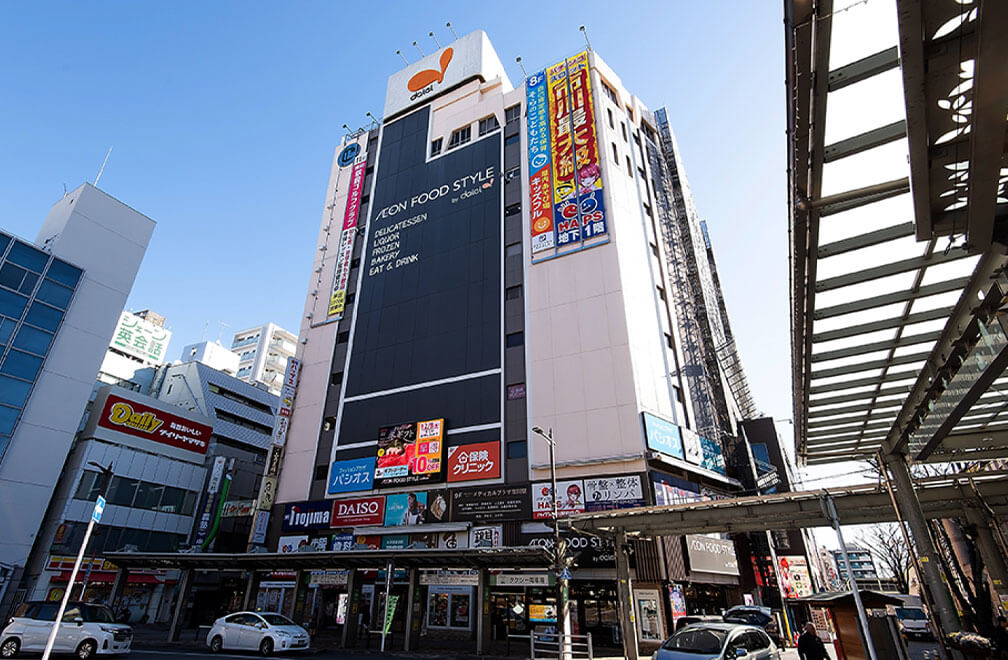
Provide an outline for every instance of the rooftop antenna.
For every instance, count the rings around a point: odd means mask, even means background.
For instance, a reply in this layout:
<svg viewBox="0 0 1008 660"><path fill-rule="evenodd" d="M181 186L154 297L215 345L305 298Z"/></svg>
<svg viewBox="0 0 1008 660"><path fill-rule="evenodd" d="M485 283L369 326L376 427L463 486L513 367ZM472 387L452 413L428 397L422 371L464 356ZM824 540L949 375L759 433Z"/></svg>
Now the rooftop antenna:
<svg viewBox="0 0 1008 660"><path fill-rule="evenodd" d="M423 58L425 55L419 45L417 41L413 41L412 44L420 53Z"/></svg>
<svg viewBox="0 0 1008 660"><path fill-rule="evenodd" d="M446 26L452 33L455 39L458 40L458 37L450 22L446 22Z"/></svg>
<svg viewBox="0 0 1008 660"><path fill-rule="evenodd" d="M64 182L63 186L64 190L64 198L67 197L68 194L66 185Z"/></svg>
<svg viewBox="0 0 1008 660"><path fill-rule="evenodd" d="M433 40L434 40L437 45L439 50L441 47L441 45L434 32L430 30L429 35Z"/></svg>
<svg viewBox="0 0 1008 660"><path fill-rule="evenodd" d="M230 325L223 322L224 321L219 321L219 330L217 339L217 343L220 343L224 327L231 327Z"/></svg>
<svg viewBox="0 0 1008 660"><path fill-rule="evenodd" d="M528 77L527 73L522 63L522 58L523 57L520 56L516 57L516 61L520 67L522 71L525 78L527 79Z"/></svg>
<svg viewBox="0 0 1008 660"><path fill-rule="evenodd" d="M109 157L112 149L112 145L109 148L94 182L94 186L97 187L99 181Z"/></svg>
<svg viewBox="0 0 1008 660"><path fill-rule="evenodd" d="M350 130L350 129L346 123L344 123L343 125L342 123L342 128L345 130L347 135L349 135L351 131Z"/></svg>
<svg viewBox="0 0 1008 660"><path fill-rule="evenodd" d="M584 25L580 25L579 29L584 35L589 52L592 48Z"/></svg>
<svg viewBox="0 0 1008 660"><path fill-rule="evenodd" d="M372 120L372 122L377 126L375 127L380 126L380 122L368 111L367 113L366 111L366 116Z"/></svg>
<svg viewBox="0 0 1008 660"><path fill-rule="evenodd" d="M408 60L405 57L401 52L401 50L396 49L396 54L400 56L407 65L409 64Z"/></svg>

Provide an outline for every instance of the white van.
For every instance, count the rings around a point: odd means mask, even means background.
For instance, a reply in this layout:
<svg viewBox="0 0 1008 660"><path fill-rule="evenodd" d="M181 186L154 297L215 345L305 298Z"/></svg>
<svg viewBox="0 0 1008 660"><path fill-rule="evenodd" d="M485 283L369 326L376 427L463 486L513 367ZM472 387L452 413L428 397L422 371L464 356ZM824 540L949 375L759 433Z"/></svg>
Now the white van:
<svg viewBox="0 0 1008 660"><path fill-rule="evenodd" d="M87 660L97 655L125 654L131 651L132 631L129 626L116 623L111 611L104 605L91 603L69 602L59 627L53 650L59 653L72 653L81 660ZM21 604L0 636L0 658L13 658L21 652L40 652L44 651L60 602L34 601Z"/></svg>
<svg viewBox="0 0 1008 660"><path fill-rule="evenodd" d="M908 605L906 606L899 606L895 608L895 613L899 622L900 633L906 638L933 639L933 633L930 627L927 615L922 608Z"/></svg>

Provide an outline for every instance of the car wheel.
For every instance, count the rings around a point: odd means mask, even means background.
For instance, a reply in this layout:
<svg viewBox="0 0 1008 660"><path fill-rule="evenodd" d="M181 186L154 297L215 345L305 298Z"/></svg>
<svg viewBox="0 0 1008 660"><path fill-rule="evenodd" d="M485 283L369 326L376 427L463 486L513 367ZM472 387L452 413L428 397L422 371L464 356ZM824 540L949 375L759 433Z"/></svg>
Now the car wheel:
<svg viewBox="0 0 1008 660"><path fill-rule="evenodd" d="M261 641L259 648L260 654L264 656L269 656L273 654L274 648L274 644L271 638L267 637Z"/></svg>
<svg viewBox="0 0 1008 660"><path fill-rule="evenodd" d="M16 657L20 649L20 643L18 639L14 638L9 638L0 645L0 657L7 658L11 658Z"/></svg>
<svg viewBox="0 0 1008 660"><path fill-rule="evenodd" d="M97 649L96 643L92 640L85 640L78 645L75 652L76 657L80 660L89 660L94 657Z"/></svg>
<svg viewBox="0 0 1008 660"><path fill-rule="evenodd" d="M216 653L221 652L223 648L223 644L221 636L217 635L211 639L210 644L210 648L211 652Z"/></svg>

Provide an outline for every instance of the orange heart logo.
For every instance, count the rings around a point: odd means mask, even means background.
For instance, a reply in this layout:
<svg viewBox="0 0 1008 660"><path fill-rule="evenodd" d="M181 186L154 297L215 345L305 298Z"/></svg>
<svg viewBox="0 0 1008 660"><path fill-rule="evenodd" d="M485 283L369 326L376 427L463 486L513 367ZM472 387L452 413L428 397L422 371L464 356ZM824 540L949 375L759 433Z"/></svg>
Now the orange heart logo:
<svg viewBox="0 0 1008 660"><path fill-rule="evenodd" d="M418 91L435 82L439 83L443 81L445 71L453 56L453 49L450 47L445 49L440 58L440 71L432 69L426 69L421 71L416 74L408 81L407 86L410 91L414 92Z"/></svg>

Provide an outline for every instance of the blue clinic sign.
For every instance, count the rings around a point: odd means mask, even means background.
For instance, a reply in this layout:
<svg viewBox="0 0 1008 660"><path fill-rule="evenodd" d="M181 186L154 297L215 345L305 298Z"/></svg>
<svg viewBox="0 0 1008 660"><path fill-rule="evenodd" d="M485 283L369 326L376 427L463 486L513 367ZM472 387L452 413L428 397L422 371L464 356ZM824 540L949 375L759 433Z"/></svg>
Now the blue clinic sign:
<svg viewBox="0 0 1008 660"><path fill-rule="evenodd" d="M676 458L684 459L684 453L682 439L679 426L646 412L643 415L647 447L651 449Z"/></svg>
<svg viewBox="0 0 1008 660"><path fill-rule="evenodd" d="M338 461L332 463L329 476L328 493L332 494L371 490L373 486L373 481L375 465L375 460L372 456L367 458Z"/></svg>

